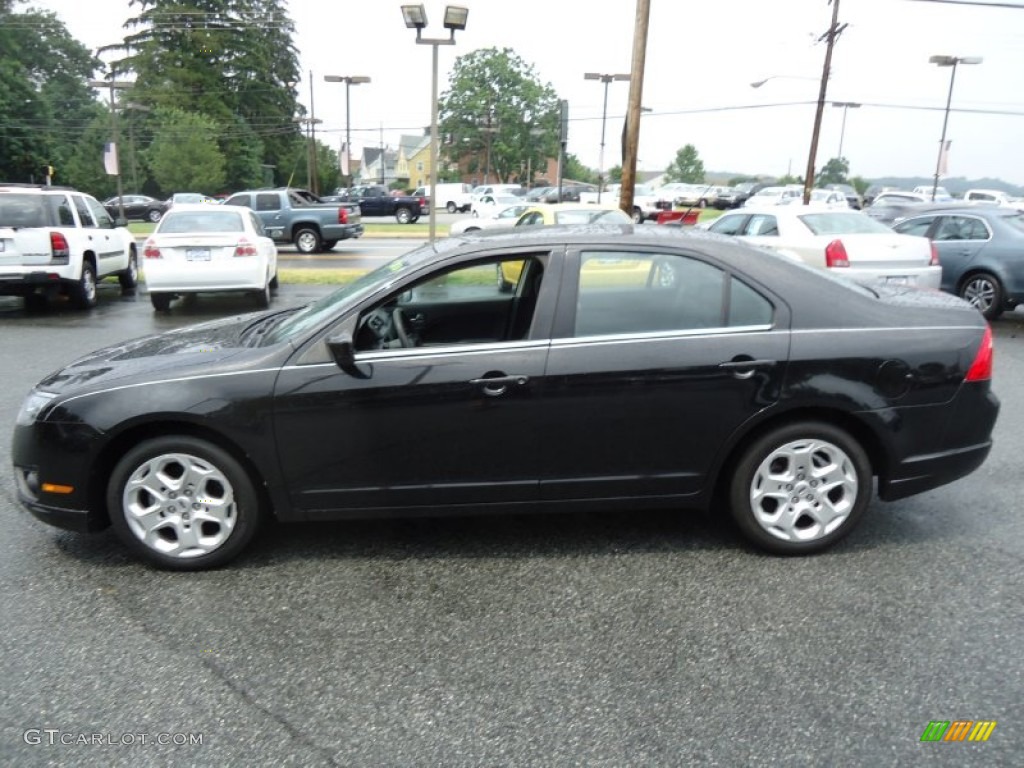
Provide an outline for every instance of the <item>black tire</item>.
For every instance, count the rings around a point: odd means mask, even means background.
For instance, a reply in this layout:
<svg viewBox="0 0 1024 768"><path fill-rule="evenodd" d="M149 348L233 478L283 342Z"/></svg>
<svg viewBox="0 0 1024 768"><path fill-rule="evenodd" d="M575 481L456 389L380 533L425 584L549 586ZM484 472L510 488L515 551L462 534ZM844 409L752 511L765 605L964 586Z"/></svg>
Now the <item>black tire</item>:
<svg viewBox="0 0 1024 768"><path fill-rule="evenodd" d="M150 222L155 223L159 222L161 219L163 214L160 210L156 209L151 209L147 212L146 217Z"/></svg>
<svg viewBox="0 0 1024 768"><path fill-rule="evenodd" d="M171 435L144 441L130 450L118 461L107 484L107 506L114 531L130 550L159 567L172 570L191 571L221 566L237 556L252 539L260 525L259 501L253 482L241 464L228 451L196 437Z"/></svg>
<svg viewBox="0 0 1024 768"><path fill-rule="evenodd" d="M161 312L165 312L169 311L173 295L169 293L156 293L150 292L149 296L152 304L155 310Z"/></svg>
<svg viewBox="0 0 1024 768"><path fill-rule="evenodd" d="M332 250L337 244L339 240L324 240L321 245L321 251L327 251Z"/></svg>
<svg viewBox="0 0 1024 768"><path fill-rule="evenodd" d="M277 273L275 272L274 276L270 279L269 286L271 290L276 291L279 287L279 278Z"/></svg>
<svg viewBox="0 0 1024 768"><path fill-rule="evenodd" d="M90 309L96 306L98 290L95 268L89 260L83 260L82 271L79 280L73 284L70 293L73 304L80 309Z"/></svg>
<svg viewBox="0 0 1024 768"><path fill-rule="evenodd" d="M259 309L265 309L269 308L271 301L271 289L269 281L268 282L263 289L253 292L253 294L256 304Z"/></svg>
<svg viewBox="0 0 1024 768"><path fill-rule="evenodd" d="M958 292L959 296L977 308L987 320L994 320L1002 314L1005 308L1005 292L999 279L990 273L980 272L971 275L963 281Z"/></svg>
<svg viewBox="0 0 1024 768"><path fill-rule="evenodd" d="M307 254L312 254L318 252L322 246L322 240L318 231L312 228L304 227L296 231L293 236L293 241L295 246L300 253Z"/></svg>
<svg viewBox="0 0 1024 768"><path fill-rule="evenodd" d="M395 212L395 218L398 224L408 224L415 220L414 219L411 210L407 207L398 207Z"/></svg>
<svg viewBox="0 0 1024 768"><path fill-rule="evenodd" d="M136 290L138 282L138 272L137 255L135 245L130 247L129 266L118 275L118 279L123 295L133 295Z"/></svg>
<svg viewBox="0 0 1024 768"><path fill-rule="evenodd" d="M790 555L808 554L826 549L848 534L862 518L873 494L873 479L869 459L860 444L843 430L823 422L806 421L779 427L761 436L743 453L732 474L729 492L730 512L743 536L756 547L775 554Z"/></svg>
<svg viewBox="0 0 1024 768"><path fill-rule="evenodd" d="M635 224L642 224L644 220L643 212L640 208L636 207L633 210L632 219Z"/></svg>
<svg viewBox="0 0 1024 768"><path fill-rule="evenodd" d="M446 209L449 214L453 214L457 212L458 207L452 200L447 203Z"/></svg>

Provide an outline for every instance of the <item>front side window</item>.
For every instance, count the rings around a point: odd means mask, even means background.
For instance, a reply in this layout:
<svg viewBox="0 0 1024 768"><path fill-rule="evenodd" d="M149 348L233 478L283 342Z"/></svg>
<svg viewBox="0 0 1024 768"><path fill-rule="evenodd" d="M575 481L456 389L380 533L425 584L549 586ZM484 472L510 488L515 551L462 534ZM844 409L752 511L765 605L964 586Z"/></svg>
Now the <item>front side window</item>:
<svg viewBox="0 0 1024 768"><path fill-rule="evenodd" d="M498 343L523 340L529 336L544 274L544 266L540 257L526 257L485 259L437 273L391 295L360 316L355 336L357 351L419 347Z"/></svg>
<svg viewBox="0 0 1024 768"><path fill-rule="evenodd" d="M86 228L95 228L96 224L93 218L88 206L83 198L78 195L73 195L72 198L82 226Z"/></svg>
<svg viewBox="0 0 1024 768"><path fill-rule="evenodd" d="M90 197L86 197L85 200L88 207L92 214L95 221L100 228L114 228L115 225L112 218L103 206L96 200Z"/></svg>
<svg viewBox="0 0 1024 768"><path fill-rule="evenodd" d="M748 217L747 215L725 215L718 219L709 227L710 231L725 235L735 236L741 234Z"/></svg>
<svg viewBox="0 0 1024 768"><path fill-rule="evenodd" d="M247 194L238 194L240 195L235 195L227 199L224 204L230 206L239 206L250 207L250 196Z"/></svg>
<svg viewBox="0 0 1024 768"><path fill-rule="evenodd" d="M902 234L922 237L926 236L934 220L934 216L928 216L924 217L919 217L902 222L893 227L896 232Z"/></svg>
<svg viewBox="0 0 1024 768"><path fill-rule="evenodd" d="M772 306L768 300L723 270L698 259L676 254L649 253L583 252L580 264L574 337L676 331L771 324Z"/></svg>

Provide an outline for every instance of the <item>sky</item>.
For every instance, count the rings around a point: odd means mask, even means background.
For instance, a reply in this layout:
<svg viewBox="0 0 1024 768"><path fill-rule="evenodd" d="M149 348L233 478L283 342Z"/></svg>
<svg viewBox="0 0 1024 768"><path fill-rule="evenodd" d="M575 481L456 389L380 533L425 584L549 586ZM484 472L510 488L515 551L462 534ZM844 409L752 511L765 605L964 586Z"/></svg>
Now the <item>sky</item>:
<svg viewBox="0 0 1024 768"><path fill-rule="evenodd" d="M998 0L1009 8L911 0L840 0L839 22L847 25L835 45L815 167L838 154L840 141L853 176L933 176L952 71L929 63L929 56L984 57L981 65L957 67L947 132L949 177L991 177L1024 186L1024 0ZM769 175L804 175L826 47L818 38L830 27L832 8L827 0L651 0L642 105L651 110L642 115L638 169L663 170L686 143L695 145L707 170ZM600 164L602 123L606 126L605 167L620 164L619 140L629 92L628 81L609 84L607 117L603 117L603 83L584 80L584 73L629 73L636 16L635 0L461 0L469 10L467 29L456 33L456 44L439 48L440 92L457 57L481 48L511 48L570 105L568 151L596 170ZM353 145L396 146L400 135L421 133L431 120L431 47L415 44L415 31L404 26L399 3L376 0L289 0L303 73L298 99L309 109L312 96L319 138L337 149L345 130L345 85L323 82L326 74L369 76L373 82L351 88ZM123 22L138 13L126 0L33 0L28 5L55 11L73 36L92 49L121 40ZM445 2L426 2L429 37L447 37L442 26ZM860 103L862 107L846 109L831 106L832 101ZM750 83L771 78L757 90Z"/></svg>

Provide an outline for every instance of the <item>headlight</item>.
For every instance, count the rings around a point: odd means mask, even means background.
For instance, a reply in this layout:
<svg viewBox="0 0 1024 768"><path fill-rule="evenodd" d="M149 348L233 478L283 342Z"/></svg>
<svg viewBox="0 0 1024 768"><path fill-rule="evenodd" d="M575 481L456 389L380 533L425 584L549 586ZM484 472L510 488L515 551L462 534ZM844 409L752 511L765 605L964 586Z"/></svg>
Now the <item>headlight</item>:
<svg viewBox="0 0 1024 768"><path fill-rule="evenodd" d="M34 423L37 416L44 407L56 397L56 394L41 391L33 390L25 399L18 413L16 420L17 425L28 426Z"/></svg>

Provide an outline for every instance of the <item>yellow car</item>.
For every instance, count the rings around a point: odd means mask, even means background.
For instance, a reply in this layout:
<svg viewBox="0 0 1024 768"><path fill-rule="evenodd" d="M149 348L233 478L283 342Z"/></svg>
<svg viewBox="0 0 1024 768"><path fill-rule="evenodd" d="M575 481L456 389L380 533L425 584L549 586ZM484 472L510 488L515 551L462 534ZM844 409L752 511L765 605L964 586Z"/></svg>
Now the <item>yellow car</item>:
<svg viewBox="0 0 1024 768"><path fill-rule="evenodd" d="M516 222L515 227L528 226L565 225L598 223L617 224L632 224L632 217L613 205L590 203L561 203L559 204L538 204L524 211ZM503 291L511 291L518 281L522 262L502 262L499 266L499 285Z"/></svg>
<svg viewBox="0 0 1024 768"><path fill-rule="evenodd" d="M632 223L631 217L620 209L612 205L589 203L561 203L555 204L534 206L522 213L514 226L561 225L600 223L623 223L628 224Z"/></svg>

